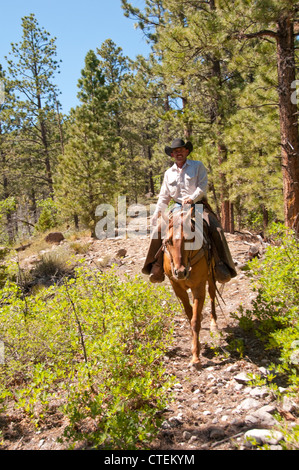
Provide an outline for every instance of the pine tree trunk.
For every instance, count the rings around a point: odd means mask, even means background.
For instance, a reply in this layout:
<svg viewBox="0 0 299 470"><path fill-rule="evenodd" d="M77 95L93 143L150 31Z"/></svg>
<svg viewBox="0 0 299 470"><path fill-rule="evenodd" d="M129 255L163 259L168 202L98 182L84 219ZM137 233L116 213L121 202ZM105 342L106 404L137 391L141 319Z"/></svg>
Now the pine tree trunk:
<svg viewBox="0 0 299 470"><path fill-rule="evenodd" d="M233 234L235 230L234 221L234 205L231 201L229 204L229 233L231 233Z"/></svg>
<svg viewBox="0 0 299 470"><path fill-rule="evenodd" d="M77 214L74 214L73 217L75 228L78 232L79 229L79 218Z"/></svg>
<svg viewBox="0 0 299 470"><path fill-rule="evenodd" d="M57 122L59 130L60 139L61 153L64 154L64 143L63 132L61 122L61 118L59 109L59 105L57 101L56 102L56 114Z"/></svg>
<svg viewBox="0 0 299 470"><path fill-rule="evenodd" d="M293 22L290 17L284 14L279 19L277 26L277 45L278 67L278 84L279 98L280 120L281 146L284 198L284 208L285 224L291 228L299 212L299 146L297 104L291 101L292 85L296 78L295 71L294 42L294 27Z"/></svg>
<svg viewBox="0 0 299 470"><path fill-rule="evenodd" d="M153 173L151 169L150 168L149 175L149 183L150 191L153 195L155 194L155 190L153 177ZM148 160L151 161L152 159L152 149L150 145L148 145L147 153L148 155Z"/></svg>
<svg viewBox="0 0 299 470"><path fill-rule="evenodd" d="M221 224L225 232L234 233L234 223L231 219L232 212L231 211L231 205L229 199L229 190L227 182L226 175L222 172L220 173L221 187L221 193L220 197L221 201ZM215 99L215 105L211 109L211 122L218 120L219 122L219 129L218 133L219 137L218 150L218 156L220 168L221 168L221 164L227 160L227 150L226 146L222 141L221 128L221 124L224 118L222 109L220 105L221 97L218 92ZM221 74L221 66L220 61L216 58L212 58L212 73L214 77L217 77L218 82L221 88L222 79ZM210 6L211 10L215 10L215 5L214 1L210 1Z"/></svg>
<svg viewBox="0 0 299 470"><path fill-rule="evenodd" d="M188 119L184 119L184 137L187 141L188 140L191 138L193 130L192 122L187 118ZM184 111L187 109L188 105L188 99L186 96L182 96L182 106ZM182 79L182 85L186 84L185 83L184 79Z"/></svg>
<svg viewBox="0 0 299 470"><path fill-rule="evenodd" d="M261 207L262 207L263 219L263 229L266 230L268 226L269 220L269 214L267 209L263 203Z"/></svg>
<svg viewBox="0 0 299 470"><path fill-rule="evenodd" d="M221 223L222 227L225 232L234 233L233 207L229 200L229 189L226 178L225 174L221 172L220 175L221 189L221 193L220 197L221 201ZM227 160L227 147L223 144L218 144L219 165L221 168L221 164Z"/></svg>
<svg viewBox="0 0 299 470"><path fill-rule="evenodd" d="M225 232L230 232L230 204L228 200L227 199L222 201L221 214L221 223L222 227Z"/></svg>
<svg viewBox="0 0 299 470"><path fill-rule="evenodd" d="M36 197L34 188L32 188L31 191L31 205L30 209L33 214L34 225L35 224L36 224L38 220L37 209L36 201Z"/></svg>
<svg viewBox="0 0 299 470"><path fill-rule="evenodd" d="M217 215L219 220L221 220L221 214L220 210L217 196L215 187L214 182L210 182L210 186L213 196L215 206L216 210L216 215ZM212 168L210 162L209 163L209 173L212 174Z"/></svg>
<svg viewBox="0 0 299 470"><path fill-rule="evenodd" d="M6 230L8 237L9 243L13 243L14 239L13 221L12 217L12 213L13 212L8 209L7 208L6 215ZM8 180L4 173L3 182L3 191L4 199L6 199L9 197L8 184Z"/></svg>
<svg viewBox="0 0 299 470"><path fill-rule="evenodd" d="M43 145L45 158L45 163L47 179L49 187L50 195L53 199L54 193L53 185L52 172L49 152L48 145L48 141L45 122L43 118L42 119L41 114L39 114L39 121L41 132L41 140ZM37 94L37 105L39 113L42 109L41 96Z"/></svg>
<svg viewBox="0 0 299 470"><path fill-rule="evenodd" d="M170 109L169 99L169 95L166 90L166 86L164 86L165 90L164 107L165 114L169 112L171 108ZM164 133L166 137L166 141L169 141L170 139L170 127L169 122L170 121L166 120L164 126Z"/></svg>

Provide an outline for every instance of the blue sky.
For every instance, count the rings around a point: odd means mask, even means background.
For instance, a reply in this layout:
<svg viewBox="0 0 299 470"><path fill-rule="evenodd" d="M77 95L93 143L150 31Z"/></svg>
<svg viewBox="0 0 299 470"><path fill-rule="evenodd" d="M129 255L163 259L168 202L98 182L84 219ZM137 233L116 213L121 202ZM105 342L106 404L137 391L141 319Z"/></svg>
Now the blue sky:
<svg viewBox="0 0 299 470"><path fill-rule="evenodd" d="M123 13L120 0L11 0L0 3L0 62L5 70L7 65L5 58L11 50L11 43L21 42L22 38L21 18L34 12L40 26L49 32L52 37L56 37L57 59L61 60L60 73L55 81L61 92L60 99L64 113L68 113L69 109L77 104L77 84L86 54L91 49L95 50L108 38L112 39L116 45L123 49L123 53L133 59L139 54L147 56L150 50L140 30L134 28L134 20L126 18ZM135 0L131 2L136 6L142 6L143 0Z"/></svg>

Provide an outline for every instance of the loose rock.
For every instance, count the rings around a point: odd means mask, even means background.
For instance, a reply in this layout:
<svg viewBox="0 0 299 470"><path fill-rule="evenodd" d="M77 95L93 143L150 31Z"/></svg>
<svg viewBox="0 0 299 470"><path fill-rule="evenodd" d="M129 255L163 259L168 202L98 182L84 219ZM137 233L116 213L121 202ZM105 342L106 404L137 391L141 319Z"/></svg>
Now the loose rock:
<svg viewBox="0 0 299 470"><path fill-rule="evenodd" d="M238 383L243 384L247 384L251 379L246 373L242 372L241 373L235 376L234 378Z"/></svg>
<svg viewBox="0 0 299 470"><path fill-rule="evenodd" d="M184 430L183 435L184 440L189 441L192 436L190 432L189 431L185 431Z"/></svg>
<svg viewBox="0 0 299 470"><path fill-rule="evenodd" d="M253 447L256 445L261 445L265 444L274 445L280 444L278 443L283 440L283 435L280 431L265 429L253 429L246 432L244 436L245 440L244 444L247 447Z"/></svg>
<svg viewBox="0 0 299 470"><path fill-rule="evenodd" d="M258 408L256 407L260 406L260 402L252 398L247 398L241 402L237 407L237 409L244 410L248 410Z"/></svg>
<svg viewBox="0 0 299 470"><path fill-rule="evenodd" d="M62 233L60 232L51 232L45 237L45 241L48 243L53 244L58 244L65 239Z"/></svg>
<svg viewBox="0 0 299 470"><path fill-rule="evenodd" d="M251 425L255 425L259 424L263 426L272 427L278 424L277 420L270 414L276 410L276 406L266 405L255 411L245 416L245 423Z"/></svg>

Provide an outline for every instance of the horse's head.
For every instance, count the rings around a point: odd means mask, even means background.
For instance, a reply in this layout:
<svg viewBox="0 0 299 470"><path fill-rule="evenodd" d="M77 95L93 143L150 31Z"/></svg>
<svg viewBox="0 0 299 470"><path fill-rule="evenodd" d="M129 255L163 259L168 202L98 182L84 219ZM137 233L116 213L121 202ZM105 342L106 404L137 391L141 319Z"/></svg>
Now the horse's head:
<svg viewBox="0 0 299 470"><path fill-rule="evenodd" d="M177 280L185 280L189 277L191 269L190 262L191 255L190 254L191 249L186 249L186 242L190 240L190 233L194 238L194 228L191 222L191 213L190 211L186 213L182 211L183 212L177 212L173 214L170 220L169 225L168 235L165 241L166 252L170 258L172 270L172 277Z"/></svg>

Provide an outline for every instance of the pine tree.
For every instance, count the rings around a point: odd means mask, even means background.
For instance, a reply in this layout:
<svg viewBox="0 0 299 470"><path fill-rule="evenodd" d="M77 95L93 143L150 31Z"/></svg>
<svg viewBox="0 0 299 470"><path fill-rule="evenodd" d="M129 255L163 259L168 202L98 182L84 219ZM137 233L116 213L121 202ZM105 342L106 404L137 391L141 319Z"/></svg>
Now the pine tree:
<svg viewBox="0 0 299 470"><path fill-rule="evenodd" d="M237 110L231 117L225 130L225 140L229 153L226 173L228 178L230 190L230 200L234 202L237 217L240 228L254 213L260 222L260 229L266 228L270 216L283 220L283 212L282 178L280 168L280 159L279 110L277 92L277 76L275 62L275 45L268 41L260 43L258 48L247 48L242 55L236 54L230 67L237 67L243 78L244 85L236 99Z"/></svg>
<svg viewBox="0 0 299 470"><path fill-rule="evenodd" d="M111 123L108 103L110 90L105 84L105 78L99 67L100 62L93 50L87 53L85 60L85 66L81 73L81 77L78 83L79 89L78 96L82 104L71 112L68 133L68 142L65 146L64 153L60 157L55 187L57 199L62 213L67 217L71 218L78 217L84 225L89 227L93 236L95 235L96 218L95 214L96 208L99 204L112 202L116 190L115 167L113 156L115 141L115 137L111 132Z"/></svg>
<svg viewBox="0 0 299 470"><path fill-rule="evenodd" d="M170 95L175 101L175 113L183 135L187 139L194 140L196 151L192 154L202 159L203 153L202 147L208 145L212 150L212 154L205 153L205 162L208 168L224 167L227 159L227 149L225 145L223 135L227 119L234 110L235 88L238 90L241 84L238 72L228 74L227 65L232 53L230 49L223 48L217 39L221 32L214 0L203 2L190 2L167 0L162 2L156 1L146 1L147 8L143 14L126 4L127 11L139 17L139 24L154 28L156 32L154 36L156 40L154 48L161 57L161 64L160 71L170 91ZM222 207L221 216L224 229L230 232L229 192L225 172L219 170L216 176L222 181L218 188ZM214 196L216 196L215 185L210 181ZM219 206L217 197L215 199L216 206ZM163 19L160 18L163 10ZM155 21L151 20L155 15Z"/></svg>
<svg viewBox="0 0 299 470"><path fill-rule="evenodd" d="M153 64L140 55L134 62L123 56L121 48L117 46L108 38L97 51L100 61L99 67L105 78L105 84L109 89L109 95L107 103L107 110L110 116L111 129L110 134L115 136L117 143L115 149L114 156L117 172L118 189L120 194L127 196L128 200L137 202L139 195L144 196L145 193L155 193L153 174L155 170L156 161L154 147L158 140L159 134L159 119L161 96L158 83L153 75Z"/></svg>
<svg viewBox="0 0 299 470"><path fill-rule="evenodd" d="M251 173L246 171L248 181L255 193L254 200L258 203L258 189L254 172L255 162L259 161L262 168L270 167L271 177L265 172L269 189L274 186L278 196L281 187L277 166L277 146L270 140L265 142L264 128L274 132L276 143L277 129L275 124L280 123L281 164L284 190L284 217L287 224L292 225L298 216L299 208L299 159L298 116L296 100L291 99L294 93L296 74L295 42L299 19L297 2L293 0L287 2L280 0L237 0L233 2L209 0L202 2L166 0L146 0L143 11L124 0L122 4L127 16L133 16L152 44L161 61L161 72L168 83L173 98L180 97L182 108L176 107L176 116L184 126L185 135L200 146L200 158L204 160L210 172L210 187L215 197L216 208L222 204L222 222L226 231L232 228L231 216L233 208L231 198L240 206L234 195L234 181L239 179L233 167L235 154L247 154L249 141L254 154ZM266 60L270 50L262 46L270 45L271 68L277 66L277 99L271 94L271 104L266 103L269 97L267 84L260 82L256 75L255 54ZM252 88L262 86L265 92L259 93L248 116L240 112L234 117L240 105L239 96L252 79L255 83ZM245 133L236 146L229 137L229 131L235 132L238 127L237 121L241 116L244 122L256 130L255 144ZM269 201L266 194L260 191L260 205L266 214ZM251 58L246 68L240 63L244 54ZM265 128L252 125L257 117L265 123ZM278 105L279 115L271 111ZM250 207L243 198L246 211Z"/></svg>
<svg viewBox="0 0 299 470"><path fill-rule="evenodd" d="M117 46L110 38L103 42L100 48L97 48L97 55L99 59L99 68L105 80L105 84L109 89L109 108L115 119L117 128L119 131L120 124L117 119L121 109L122 104L120 99L121 91L124 81L128 78L131 62L129 58L123 55L122 48Z"/></svg>
<svg viewBox="0 0 299 470"><path fill-rule="evenodd" d="M0 190L0 195L2 218L3 230L1 230L1 238L5 241L13 242L15 235L14 225L15 205L15 196L17 192L16 178L15 178L13 161L15 158L15 147L16 135L13 110L15 102L15 97L12 91L8 80L0 64L0 82L3 87L3 95L0 104L0 167L1 171ZM5 224L3 223L5 219Z"/></svg>
<svg viewBox="0 0 299 470"><path fill-rule="evenodd" d="M269 0L265 1L259 0L241 0L230 4L220 1L225 13L225 21L224 28L227 32L227 39L233 41L239 40L244 44L256 45L261 41L271 41L276 44L277 60L277 88L279 104L280 137L281 151L281 161L284 191L284 214L285 222L288 226L292 226L298 217L299 211L299 149L298 116L297 102L291 98L296 77L295 48L295 40L299 17L298 1ZM246 8L246 15L242 14Z"/></svg>
<svg viewBox="0 0 299 470"><path fill-rule="evenodd" d="M47 192L46 196L53 195L53 173L59 142L59 135L57 124L53 118L57 101L58 91L53 81L59 65L56 59L56 51L55 38L51 38L49 33L39 26L34 14L22 18L23 39L21 43L13 43L8 64L8 70L13 89L20 94L15 112L19 121L20 137L22 144L22 158L26 161L30 172L38 178L37 184Z"/></svg>

